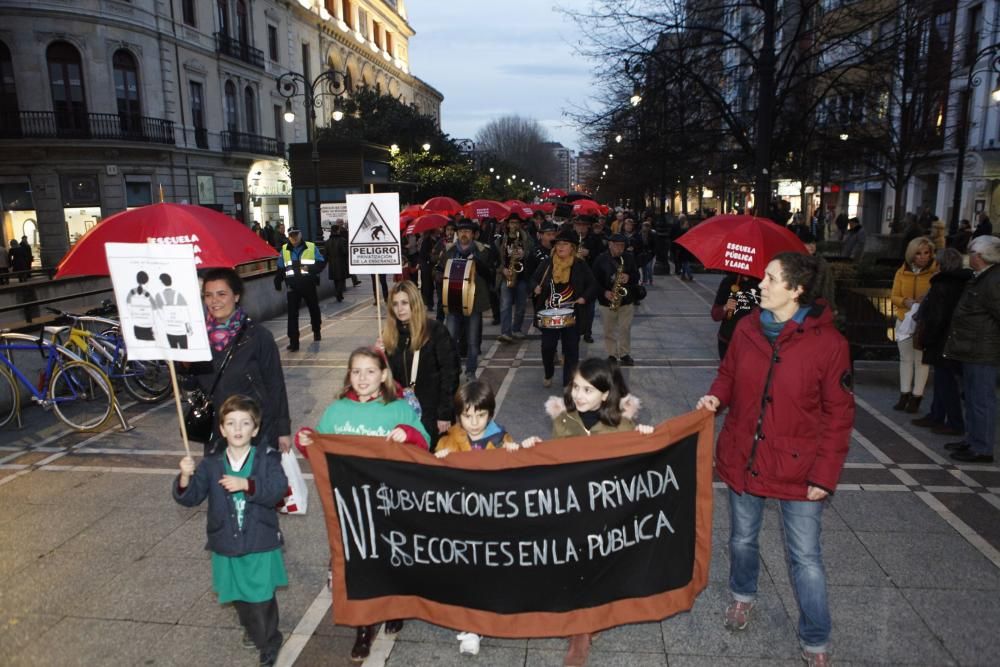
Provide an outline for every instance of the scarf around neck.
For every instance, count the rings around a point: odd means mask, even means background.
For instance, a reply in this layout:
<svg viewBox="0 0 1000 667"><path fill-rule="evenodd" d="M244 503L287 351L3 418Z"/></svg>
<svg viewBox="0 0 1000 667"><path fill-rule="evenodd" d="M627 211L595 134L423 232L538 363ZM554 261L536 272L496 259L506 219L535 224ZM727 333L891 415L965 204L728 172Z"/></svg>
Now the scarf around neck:
<svg viewBox="0 0 1000 667"><path fill-rule="evenodd" d="M571 267L575 259L575 255L571 255L568 259L561 259L554 251L551 256L552 268L552 281L557 284L564 284L570 282Z"/></svg>
<svg viewBox="0 0 1000 667"><path fill-rule="evenodd" d="M226 319L222 321L217 321L210 315L206 315L206 327L210 343L214 351L220 352L225 349L239 332L243 324L245 313L241 306L237 306L233 313Z"/></svg>

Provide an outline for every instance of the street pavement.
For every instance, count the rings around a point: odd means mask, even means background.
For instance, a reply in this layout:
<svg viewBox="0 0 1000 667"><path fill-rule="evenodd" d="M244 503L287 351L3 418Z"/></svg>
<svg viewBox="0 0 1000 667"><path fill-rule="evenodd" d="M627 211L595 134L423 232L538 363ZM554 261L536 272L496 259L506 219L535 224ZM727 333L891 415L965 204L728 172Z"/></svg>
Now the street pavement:
<svg viewBox="0 0 1000 667"><path fill-rule="evenodd" d="M0 456L0 663L7 665L256 665L257 653L241 648L236 611L215 601L205 543L205 508L185 509L172 502L169 489L182 454L172 402L151 407L125 404L125 412L135 428L125 433L115 425L98 434L72 434L39 407L26 408L24 428L4 427ZM942 446L947 439L909 425L910 416L890 410L897 396L895 364L878 362L856 365L857 416L853 441L841 485L825 511L823 545L833 619L834 656L838 664L1000 665L1000 468L994 465L952 465ZM797 610L786 567L776 507L768 506L761 538L762 562L759 605L747 631L733 634L722 628L728 576L728 514L723 488L716 483L710 582L691 610L660 622L621 627L602 632L593 645L591 665L799 665L796 635ZM634 320L633 353L638 365L624 370L632 391L644 401L640 422L651 423L688 411L709 386L716 369L715 323L707 316L719 275L697 275L694 283L660 275ZM285 643L279 665L347 665L354 630L333 625L326 582L328 547L319 499L314 493L307 517L282 517L290 585L278 594ZM367 281L342 303L324 302L324 340L282 356L294 426L314 425L342 382L349 350L372 341L378 324ZM455 630L412 621L395 638L379 635L369 665L562 665L564 639L484 640L479 657L459 656ZM497 342L498 327L486 326L479 374L497 390L498 417L518 438L550 432L541 403L555 390L543 388L538 336L504 346ZM583 346L582 355L605 356L597 323L595 345ZM266 323L284 349L284 318Z"/></svg>

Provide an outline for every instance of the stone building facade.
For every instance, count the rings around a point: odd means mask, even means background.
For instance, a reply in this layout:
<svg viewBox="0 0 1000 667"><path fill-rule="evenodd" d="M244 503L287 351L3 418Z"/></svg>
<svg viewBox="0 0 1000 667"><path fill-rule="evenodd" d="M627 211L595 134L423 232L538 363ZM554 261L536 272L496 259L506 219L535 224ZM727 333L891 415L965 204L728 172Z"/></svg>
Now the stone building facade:
<svg viewBox="0 0 1000 667"><path fill-rule="evenodd" d="M294 101L299 112L291 125L284 120L285 102L277 90L276 78L291 70L312 78L330 66L344 72L351 86L377 86L439 119L442 94L411 74L407 45L414 33L401 0L0 0L0 205L3 243L26 235L42 265L54 266L83 233L107 215L161 200L212 206L246 223L290 221L291 190L285 158L287 144L307 140L301 97ZM333 122L326 106L316 118L319 125Z"/></svg>

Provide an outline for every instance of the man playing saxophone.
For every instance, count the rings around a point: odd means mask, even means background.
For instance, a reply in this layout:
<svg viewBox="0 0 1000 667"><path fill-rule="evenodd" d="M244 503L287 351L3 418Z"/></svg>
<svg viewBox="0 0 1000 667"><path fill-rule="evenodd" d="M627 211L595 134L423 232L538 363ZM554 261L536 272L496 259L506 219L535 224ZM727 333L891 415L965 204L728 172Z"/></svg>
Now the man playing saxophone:
<svg viewBox="0 0 1000 667"><path fill-rule="evenodd" d="M629 253L625 252L627 237L617 232L610 237L607 251L598 256L594 263L594 273L601 290L598 296L606 351L610 360L618 361L622 366L633 366L634 361L630 354L630 331L634 314L635 304L638 300L638 272L635 258Z"/></svg>
<svg viewBox="0 0 1000 667"><path fill-rule="evenodd" d="M506 219L506 232L498 241L498 249L500 256L501 277L500 286L500 312L501 334L497 339L504 344L525 337L523 329L528 288L529 273L525 271L525 262L533 252L533 243L529 235L524 231L522 219L514 212Z"/></svg>

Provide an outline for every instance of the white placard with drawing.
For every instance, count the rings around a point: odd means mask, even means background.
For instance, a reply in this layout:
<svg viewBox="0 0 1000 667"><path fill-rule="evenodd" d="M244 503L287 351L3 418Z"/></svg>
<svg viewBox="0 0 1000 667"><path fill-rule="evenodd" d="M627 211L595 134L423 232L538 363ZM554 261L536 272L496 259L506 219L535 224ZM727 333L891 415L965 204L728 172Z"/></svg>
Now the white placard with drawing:
<svg viewBox="0 0 1000 667"><path fill-rule="evenodd" d="M139 360L207 361L212 359L205 321L192 244L183 244L107 243L105 248L124 338L129 358Z"/></svg>
<svg viewBox="0 0 1000 667"><path fill-rule="evenodd" d="M399 228L399 193L381 193L379 194L367 194L347 195L349 258L349 272L353 274L396 274L402 272L402 253Z"/></svg>

